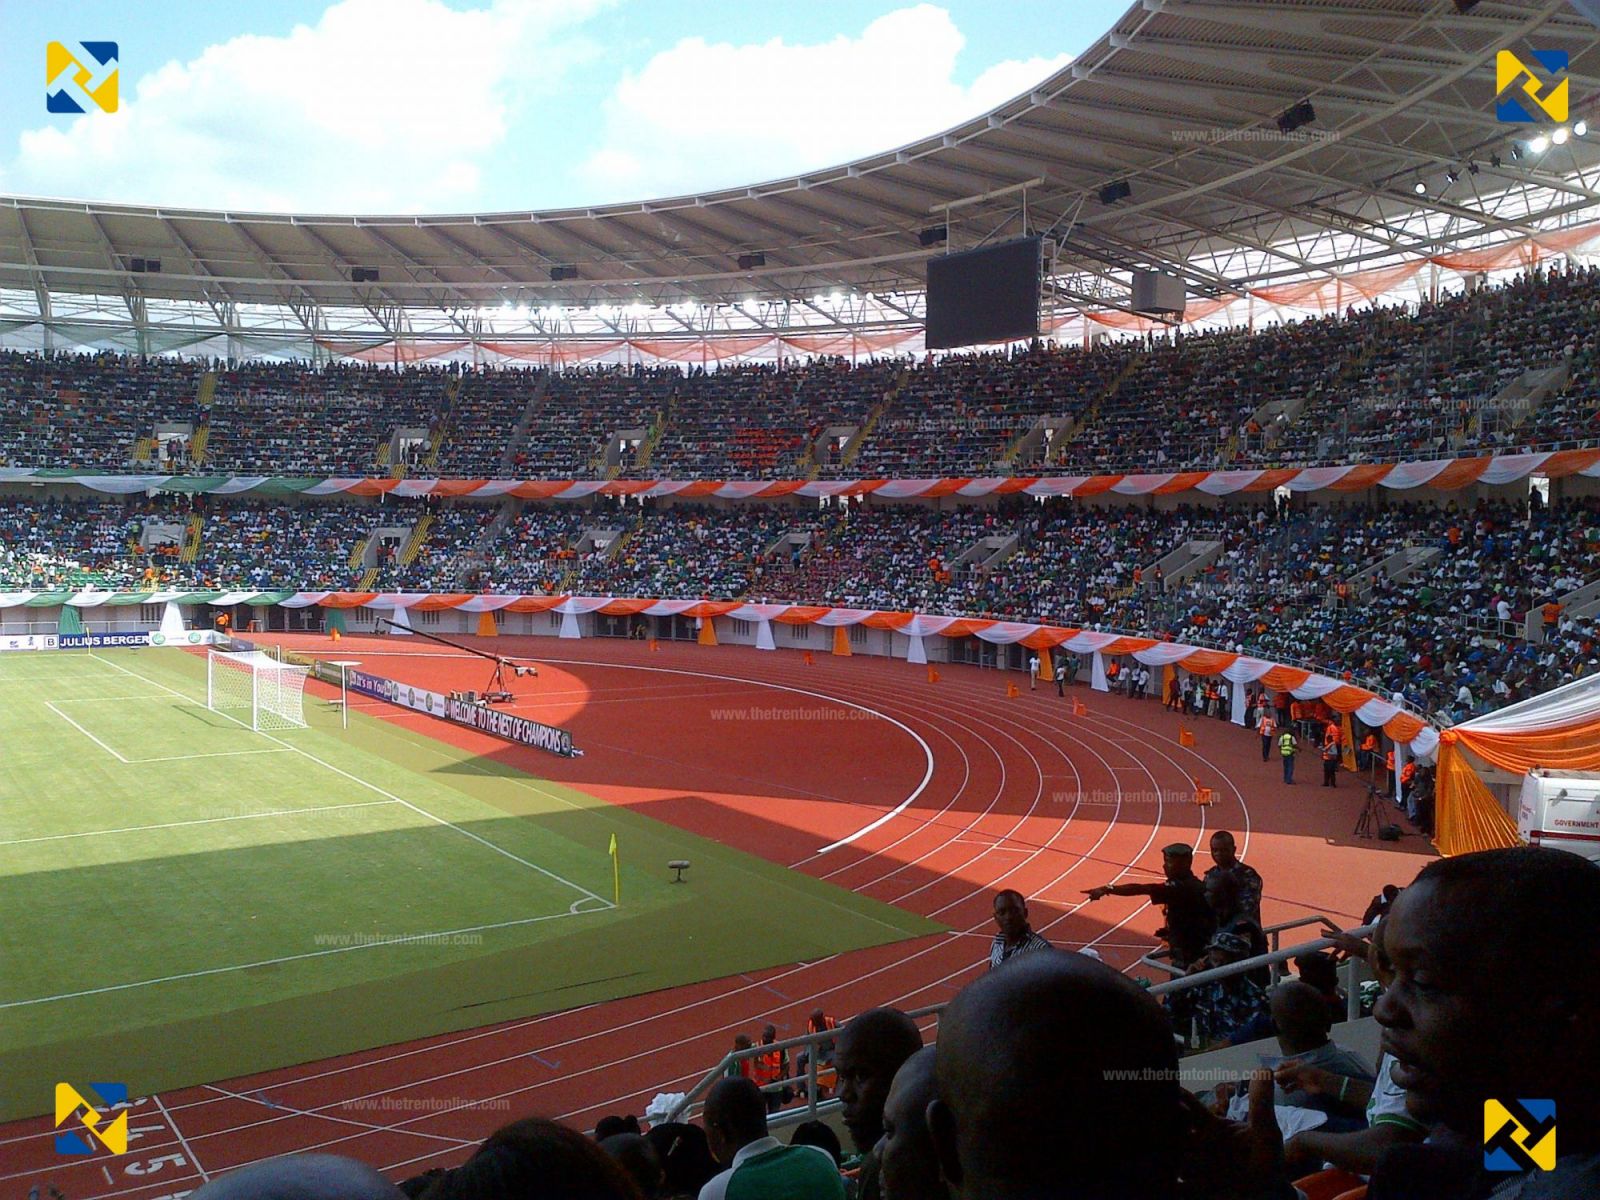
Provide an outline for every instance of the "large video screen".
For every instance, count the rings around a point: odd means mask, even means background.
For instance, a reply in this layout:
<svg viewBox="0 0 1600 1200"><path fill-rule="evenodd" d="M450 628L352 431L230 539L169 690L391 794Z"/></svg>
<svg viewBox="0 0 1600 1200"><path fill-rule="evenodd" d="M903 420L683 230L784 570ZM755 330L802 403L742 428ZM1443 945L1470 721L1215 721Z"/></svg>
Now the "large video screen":
<svg viewBox="0 0 1600 1200"><path fill-rule="evenodd" d="M1030 237L934 258L928 262L926 344L930 350L1032 338L1038 335L1040 275L1040 238Z"/></svg>

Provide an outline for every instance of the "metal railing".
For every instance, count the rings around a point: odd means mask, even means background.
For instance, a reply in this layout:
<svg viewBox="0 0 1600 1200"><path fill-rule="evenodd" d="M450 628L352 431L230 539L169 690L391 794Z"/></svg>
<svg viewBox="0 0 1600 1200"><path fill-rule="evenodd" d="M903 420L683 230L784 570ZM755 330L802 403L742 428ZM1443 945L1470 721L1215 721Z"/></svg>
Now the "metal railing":
<svg viewBox="0 0 1600 1200"><path fill-rule="evenodd" d="M703 1110L705 1097L718 1081L741 1073L739 1064L775 1052L806 1051L807 1065L802 1077L778 1080L759 1087L764 1094L777 1095L801 1085L806 1104L776 1112L769 1117L769 1128L783 1128L839 1109L838 1099L818 1097L819 1048L831 1058L831 1050L844 1029L842 1021L839 1027L730 1051L670 1108L667 1121L684 1121ZM1224 966L1187 974L1149 987L1149 994L1162 997L1268 967L1280 975L1278 967L1296 957L1335 948L1337 944L1332 938L1319 938L1285 948L1280 945L1282 931L1322 923L1328 919L1319 914L1273 925L1266 930L1273 946L1267 953ZM1359 985L1365 964L1353 959L1343 967L1347 992L1347 1019L1360 1017ZM907 1010L907 1015L920 1023L927 1017L940 1018L947 1003ZM1363 926L1344 931L1347 935L1368 936L1374 926ZM1152 962L1148 955L1138 961L1172 971L1171 965Z"/></svg>

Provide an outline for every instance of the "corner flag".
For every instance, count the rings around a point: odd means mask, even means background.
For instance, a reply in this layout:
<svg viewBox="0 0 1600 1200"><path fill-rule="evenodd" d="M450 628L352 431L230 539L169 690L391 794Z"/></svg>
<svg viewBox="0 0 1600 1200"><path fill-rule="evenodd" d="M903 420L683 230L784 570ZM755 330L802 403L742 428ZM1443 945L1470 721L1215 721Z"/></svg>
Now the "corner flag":
<svg viewBox="0 0 1600 1200"><path fill-rule="evenodd" d="M609 853L612 860L614 880L614 902L620 906L620 865L618 852L617 836L613 833L610 838Z"/></svg>

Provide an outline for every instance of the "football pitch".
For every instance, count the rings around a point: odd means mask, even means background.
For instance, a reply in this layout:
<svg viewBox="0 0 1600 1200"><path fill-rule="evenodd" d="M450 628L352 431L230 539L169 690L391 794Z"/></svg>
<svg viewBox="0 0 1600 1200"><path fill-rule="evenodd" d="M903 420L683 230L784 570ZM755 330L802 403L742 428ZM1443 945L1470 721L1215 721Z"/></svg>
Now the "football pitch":
<svg viewBox="0 0 1600 1200"><path fill-rule="evenodd" d="M55 1080L118 1079L141 1094L918 936L943 927L402 727L353 711L346 731L335 707L306 693L307 729L261 734L205 707L205 658L177 649L0 654L0 1081L0 1120L48 1111ZM690 885L672 885L662 864L678 857L694 861ZM611 835L621 850L621 903L614 900Z"/></svg>

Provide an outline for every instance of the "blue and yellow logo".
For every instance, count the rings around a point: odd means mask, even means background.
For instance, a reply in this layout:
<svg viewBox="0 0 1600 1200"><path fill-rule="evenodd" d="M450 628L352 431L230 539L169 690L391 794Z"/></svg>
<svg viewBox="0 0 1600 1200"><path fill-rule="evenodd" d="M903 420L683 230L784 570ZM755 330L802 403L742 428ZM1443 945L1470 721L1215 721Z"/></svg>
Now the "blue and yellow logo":
<svg viewBox="0 0 1600 1200"><path fill-rule="evenodd" d="M1532 69L1515 53L1509 50L1500 50L1497 56L1496 116L1501 122L1532 123L1545 119L1557 122L1566 122L1569 112L1568 52L1561 50L1533 50L1531 55L1551 78L1548 82ZM1508 89L1521 82L1520 91L1535 104L1543 116L1538 116L1523 104L1521 95L1507 95Z"/></svg>
<svg viewBox="0 0 1600 1200"><path fill-rule="evenodd" d="M1525 1172L1535 1168L1545 1171L1554 1170L1556 1162L1556 1104L1549 1099L1497 1101L1491 1099L1484 1102L1484 1170L1496 1172Z"/></svg>
<svg viewBox="0 0 1600 1200"><path fill-rule="evenodd" d="M128 1111L121 1112L109 1122L100 1107L108 1108L128 1101L128 1087L121 1083L90 1083L89 1090L100 1102L98 1107L69 1083L57 1083L55 1090L55 1127L59 1129L70 1119L76 1119L83 1129L56 1134L55 1151L62 1155L85 1156L95 1153L95 1140L115 1154L126 1154L128 1142Z"/></svg>
<svg viewBox="0 0 1600 1200"><path fill-rule="evenodd" d="M111 114L118 110L118 43L108 41L87 41L79 43L50 42L47 46L47 112L82 115L95 108Z"/></svg>

